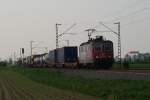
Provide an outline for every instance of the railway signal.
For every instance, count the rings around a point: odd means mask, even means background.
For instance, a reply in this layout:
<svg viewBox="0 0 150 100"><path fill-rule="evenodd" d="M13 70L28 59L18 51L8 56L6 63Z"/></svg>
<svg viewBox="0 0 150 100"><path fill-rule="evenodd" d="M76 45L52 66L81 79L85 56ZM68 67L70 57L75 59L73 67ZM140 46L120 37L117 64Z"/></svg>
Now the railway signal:
<svg viewBox="0 0 150 100"><path fill-rule="evenodd" d="M24 54L24 48L22 48L22 54Z"/></svg>

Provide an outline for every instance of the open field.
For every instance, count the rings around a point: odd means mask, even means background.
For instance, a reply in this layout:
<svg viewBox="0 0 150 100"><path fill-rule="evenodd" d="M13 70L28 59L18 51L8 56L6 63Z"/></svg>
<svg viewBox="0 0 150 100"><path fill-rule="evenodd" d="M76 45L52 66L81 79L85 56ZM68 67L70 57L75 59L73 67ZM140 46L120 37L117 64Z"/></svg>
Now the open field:
<svg viewBox="0 0 150 100"><path fill-rule="evenodd" d="M144 63L142 64L130 64L130 69L150 69L150 63Z"/></svg>
<svg viewBox="0 0 150 100"><path fill-rule="evenodd" d="M150 69L150 63L129 63L129 69ZM120 69L120 65L115 63L114 62L113 69ZM126 68L124 67L126 66L122 65L122 69Z"/></svg>
<svg viewBox="0 0 150 100"><path fill-rule="evenodd" d="M87 95L89 95L104 99L104 100L108 100L110 98L109 100L114 100L113 98L118 98L116 100L149 100L150 98L150 81L134 80L117 80L93 79L89 79L81 77L76 75L76 76L70 74L70 75L62 73L60 70L54 71L55 70L43 69L37 69L19 68L15 68L11 70L13 70L16 72L21 74L32 80L42 84L44 84L51 87L60 88L60 89L72 91L80 93ZM92 98L91 100L93 100Z"/></svg>
<svg viewBox="0 0 150 100"><path fill-rule="evenodd" d="M26 78L21 75L16 73L16 72L4 70L0 70L0 100L100 100L93 97L84 95L78 93L66 91L61 89L54 88L49 86L42 85L38 83L32 81Z"/></svg>

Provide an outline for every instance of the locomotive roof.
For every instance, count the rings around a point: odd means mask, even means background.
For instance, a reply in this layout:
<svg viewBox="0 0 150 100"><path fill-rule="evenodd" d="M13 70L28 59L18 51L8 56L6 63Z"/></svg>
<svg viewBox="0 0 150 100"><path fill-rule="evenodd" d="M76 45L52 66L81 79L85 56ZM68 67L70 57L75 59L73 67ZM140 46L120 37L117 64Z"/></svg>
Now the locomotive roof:
<svg viewBox="0 0 150 100"><path fill-rule="evenodd" d="M89 40L88 41L81 44L80 46L82 46L90 43L97 42L112 42L109 40L104 40L102 36L101 37Z"/></svg>

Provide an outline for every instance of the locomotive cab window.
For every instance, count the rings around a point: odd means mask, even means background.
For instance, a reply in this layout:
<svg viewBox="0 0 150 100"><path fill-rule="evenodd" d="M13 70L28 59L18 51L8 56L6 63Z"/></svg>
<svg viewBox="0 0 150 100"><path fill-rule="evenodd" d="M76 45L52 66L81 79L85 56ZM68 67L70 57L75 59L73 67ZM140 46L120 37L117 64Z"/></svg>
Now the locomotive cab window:
<svg viewBox="0 0 150 100"><path fill-rule="evenodd" d="M106 43L104 46L104 50L107 51L112 51L112 44L110 43Z"/></svg>
<svg viewBox="0 0 150 100"><path fill-rule="evenodd" d="M102 47L100 46L96 47L95 46L95 51L102 51Z"/></svg>

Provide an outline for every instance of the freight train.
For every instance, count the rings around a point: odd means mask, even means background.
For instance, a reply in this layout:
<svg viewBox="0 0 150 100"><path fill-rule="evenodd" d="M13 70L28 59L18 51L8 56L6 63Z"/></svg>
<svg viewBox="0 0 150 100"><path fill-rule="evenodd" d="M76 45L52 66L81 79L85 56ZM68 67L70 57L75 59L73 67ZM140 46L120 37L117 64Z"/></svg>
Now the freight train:
<svg viewBox="0 0 150 100"><path fill-rule="evenodd" d="M35 55L31 57L27 57L24 62L26 63L24 64L30 65L36 67L63 67L80 68L78 67L87 68L103 68L107 69L112 67L114 60L113 43L113 42L109 40L105 40L102 36L100 36L93 39L91 39L86 42L82 43L79 47L75 46L64 47L52 50L47 53L39 55ZM28 60L28 58L29 58L32 60Z"/></svg>

